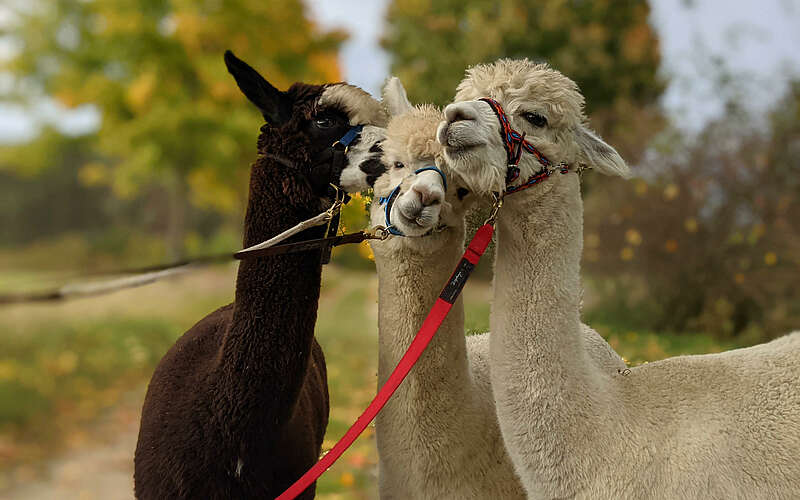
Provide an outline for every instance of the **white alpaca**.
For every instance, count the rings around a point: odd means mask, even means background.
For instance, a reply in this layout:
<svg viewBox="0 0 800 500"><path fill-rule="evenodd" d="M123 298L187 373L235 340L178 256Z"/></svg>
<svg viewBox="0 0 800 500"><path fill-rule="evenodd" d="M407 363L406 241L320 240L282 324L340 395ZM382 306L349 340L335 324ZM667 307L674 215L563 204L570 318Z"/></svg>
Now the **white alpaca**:
<svg viewBox="0 0 800 500"><path fill-rule="evenodd" d="M580 290L579 267L582 244L582 204L577 173L554 174L540 184L508 196L499 214L490 354L491 376L501 430L509 452L530 498L800 498L800 331L763 345L718 354L674 357L621 372L596 363L584 338L579 313ZM485 193L505 188L506 159L497 118L487 102L474 100L491 96L503 106L513 126L555 163L590 166L603 173L625 175L628 169L617 153L584 126L583 99L574 82L546 66L523 61L504 60L470 69L458 89L456 102L445 110L447 121L440 126L437 137L445 146L445 157L474 190ZM518 184L542 168L528 152L522 154Z"/></svg>
<svg viewBox="0 0 800 500"><path fill-rule="evenodd" d="M463 301L459 299L420 360L376 419L376 436L380 459L380 498L415 499L440 498L464 499L505 498L524 498L525 494L503 445L496 417L489 380L488 359L488 334L465 338ZM436 127L443 117L441 111L429 106L412 108L398 79L387 82L384 99L393 115L383 143L387 172L374 183L375 198L371 207L372 224L385 225L384 205L378 203L378 196L388 196L394 187L402 183L401 190L391 207L390 221L408 237L395 237L372 244L379 278L379 385L383 384L404 353L463 253L466 203L473 197L448 180L446 192L440 175L432 170L413 175L415 170L433 163L441 148L435 141ZM417 237L440 225L447 228L423 237Z"/></svg>

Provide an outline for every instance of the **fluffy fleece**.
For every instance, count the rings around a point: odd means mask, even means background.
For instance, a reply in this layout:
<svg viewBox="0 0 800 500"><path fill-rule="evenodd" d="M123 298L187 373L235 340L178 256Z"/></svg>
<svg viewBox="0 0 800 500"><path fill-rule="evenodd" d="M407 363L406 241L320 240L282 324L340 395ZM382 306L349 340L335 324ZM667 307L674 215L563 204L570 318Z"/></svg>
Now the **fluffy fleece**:
<svg viewBox="0 0 800 500"><path fill-rule="evenodd" d="M499 216L490 355L492 386L504 440L530 498L798 498L800 490L800 338L797 332L763 345L717 354L675 357L622 371L605 366L590 355L579 313L583 215L578 175L554 175L542 184L507 197ZM458 99L472 99L490 95L507 109L513 125L556 161L583 163L605 173L627 173L621 158L595 135L586 133L574 83L549 68L523 61L504 61L471 69L459 88ZM496 118L485 113L486 103L469 101L448 106L449 121L440 126L438 138L448 145L445 153L464 178L478 189L491 189L507 169L501 143L483 135L486 128L500 134ZM542 129L525 122L521 110L535 110L546 115L548 124ZM522 156L527 173L540 168L528 154ZM470 143L469 152L458 145Z"/></svg>
<svg viewBox="0 0 800 500"><path fill-rule="evenodd" d="M504 448L496 418L488 374L488 334L464 338L464 303L459 299L420 360L377 418L376 435L379 456L380 497L386 499L446 498L451 499L524 498L525 494ZM383 384L407 348L463 252L464 240L464 213L472 195L458 199L456 182L450 182L445 195L440 176L434 172L412 173L416 169L433 163L441 148L435 141L435 130L442 117L441 111L431 106L412 108L410 104L387 101L400 82L389 81L384 99L396 115L390 122L383 145L388 171L375 184L375 196L386 195L402 181L402 192L392 208L392 222L409 237L394 237L385 241L372 243L379 279L379 384ZM373 224L384 224L383 207L374 202L371 209ZM440 223L448 224L447 230L424 237L416 237ZM417 219L426 221L422 227L416 224Z"/></svg>
<svg viewBox="0 0 800 500"><path fill-rule="evenodd" d="M164 356L152 377L144 403L134 465L135 495L140 499L219 499L274 498L317 461L328 420L329 405L324 355L314 336L321 275L321 250L246 260L239 265L234 303L213 312L189 329ZM262 127L258 142L258 158L252 167L248 205L244 225L244 246L254 245L321 211L331 201L324 198L331 172L312 161L349 129L353 118L345 109L319 105L320 97L332 87L297 83L284 93L277 90L248 65L226 52L225 61L244 94L260 109L268 123ZM310 238L323 236L324 228L314 228L303 236ZM316 490L313 485L298 498L312 499ZM325 172L322 182L313 178L316 172Z"/></svg>

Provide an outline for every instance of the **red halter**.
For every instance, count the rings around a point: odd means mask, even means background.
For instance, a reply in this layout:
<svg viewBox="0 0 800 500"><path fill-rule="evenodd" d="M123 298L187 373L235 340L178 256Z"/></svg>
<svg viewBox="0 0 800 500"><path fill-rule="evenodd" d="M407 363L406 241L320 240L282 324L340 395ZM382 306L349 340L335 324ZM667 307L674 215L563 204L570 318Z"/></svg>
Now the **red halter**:
<svg viewBox="0 0 800 500"><path fill-rule="evenodd" d="M506 176L506 189L505 194L510 194L527 188L547 178L556 170L548 158L534 146L525 140L525 133L521 134L513 129L508 118L500 104L493 99L487 97L479 99L489 104L499 121L501 128L501 136L507 155L507 162L508 168ZM534 174L522 184L517 186L507 186L518 178L520 170L518 166L523 149L536 157L537 161L543 166L542 170ZM570 166L565 163L560 163L557 168L563 174L568 173Z"/></svg>

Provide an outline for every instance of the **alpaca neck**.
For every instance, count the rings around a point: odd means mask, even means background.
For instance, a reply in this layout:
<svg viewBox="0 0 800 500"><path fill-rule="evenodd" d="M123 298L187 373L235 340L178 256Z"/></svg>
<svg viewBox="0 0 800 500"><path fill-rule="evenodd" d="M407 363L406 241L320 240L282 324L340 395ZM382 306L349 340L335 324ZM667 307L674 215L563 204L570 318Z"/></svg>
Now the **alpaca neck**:
<svg viewBox="0 0 800 500"><path fill-rule="evenodd" d="M375 252L379 281L379 384L383 384L409 346L458 262L463 251L464 228L462 224L433 237L446 239L436 252L422 254L400 244ZM401 394L416 399L420 392L432 393L439 389L431 389L434 384L456 385L458 381L463 382L467 368L463 301L459 298L421 358L401 388Z"/></svg>
<svg viewBox="0 0 800 500"><path fill-rule="evenodd" d="M582 248L582 208L578 176L570 175L548 180L552 185L534 187L530 189L549 189L536 194L523 192L508 197L498 217L498 241L495 272L491 349L492 377L499 413L512 416L501 420L504 432L513 432L512 425L532 427L529 435L514 439L533 440L522 448L544 450L545 444L539 445L538 440L555 445L542 453L556 460L565 452L557 450L561 436L591 431L593 424L586 415L596 414L601 391L582 338L579 309L580 299L579 265Z"/></svg>
<svg viewBox="0 0 800 500"><path fill-rule="evenodd" d="M321 251L315 250L295 254L243 260L238 271L232 322L224 336L217 367L225 386L219 395L225 403L246 413L231 421L264 425L268 423L279 426L291 416L297 396L303 383L313 340L321 278ZM249 200L245 221L244 245L249 246L260 242L313 215L314 210L299 208L276 180L292 174L279 165L263 157L252 167ZM323 229L319 228L303 234L302 238L320 237ZM246 404L241 402L261 398L269 398L269 404ZM268 416L260 412L274 412Z"/></svg>

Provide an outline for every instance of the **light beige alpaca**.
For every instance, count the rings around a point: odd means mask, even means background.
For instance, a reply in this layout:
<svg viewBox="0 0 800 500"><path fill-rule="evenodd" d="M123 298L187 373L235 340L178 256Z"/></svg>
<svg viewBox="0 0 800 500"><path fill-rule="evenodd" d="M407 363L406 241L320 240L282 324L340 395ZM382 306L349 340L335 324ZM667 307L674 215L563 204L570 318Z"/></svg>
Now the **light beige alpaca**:
<svg viewBox="0 0 800 500"><path fill-rule="evenodd" d="M501 430L512 460L531 498L720 498L800 498L800 332L763 345L716 354L671 358L619 372L596 363L584 338L579 313L583 214L577 173L554 174L544 182L507 197L499 215L490 354L491 376ZM556 163L564 161L575 167L584 164L606 174L627 175L627 168L617 152L584 127L583 98L572 81L546 66L524 61L504 60L470 69L458 89L456 102L445 110L447 120L437 131L448 161L477 192L503 190L507 158L500 139L498 120L482 97L492 97L501 103L515 128ZM530 154L523 152L520 181L542 168Z"/></svg>
<svg viewBox="0 0 800 500"><path fill-rule="evenodd" d="M488 334L465 338L463 301L458 299L425 353L376 420L376 436L380 459L380 496L389 499L503 499L524 498L525 494L504 448L496 418L489 380L488 359ZM371 208L372 224L385 224L383 208L377 201L379 196L387 196L396 185L403 183L401 193L392 206L391 221L409 237L395 237L372 244L379 278L379 384L383 384L406 350L460 258L464 247L464 212L473 195L464 193L449 179L446 194L440 176L430 170L413 176L415 169L432 164L441 148L435 141L436 127L443 117L440 111L430 106L410 107L398 79L391 79L386 86L385 99L393 115L383 145L387 172L374 183L375 199ZM448 228L425 237L416 237L441 224Z"/></svg>

